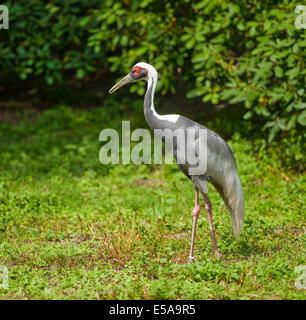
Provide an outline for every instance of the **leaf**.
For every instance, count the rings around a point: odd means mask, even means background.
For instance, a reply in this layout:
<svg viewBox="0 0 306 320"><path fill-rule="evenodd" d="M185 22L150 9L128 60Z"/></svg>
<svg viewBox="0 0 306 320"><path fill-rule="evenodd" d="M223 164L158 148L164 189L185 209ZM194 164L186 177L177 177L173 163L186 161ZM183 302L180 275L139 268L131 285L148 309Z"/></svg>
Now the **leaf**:
<svg viewBox="0 0 306 320"><path fill-rule="evenodd" d="M289 49L285 50L281 50L275 53L274 57L278 60L283 58L287 56L287 55L291 53L291 50Z"/></svg>
<svg viewBox="0 0 306 320"><path fill-rule="evenodd" d="M280 119L277 123L281 130L286 130L285 119Z"/></svg>
<svg viewBox="0 0 306 320"><path fill-rule="evenodd" d="M120 44L123 46L127 46L129 42L129 40L127 36L125 35L123 35L121 39Z"/></svg>
<svg viewBox="0 0 306 320"><path fill-rule="evenodd" d="M19 75L20 79L24 80L27 79L27 74L24 72L23 72L19 73Z"/></svg>
<svg viewBox="0 0 306 320"><path fill-rule="evenodd" d="M114 23L116 20L116 15L114 14L112 14L108 16L107 20L106 21L108 25L109 23L109 25Z"/></svg>
<svg viewBox="0 0 306 320"><path fill-rule="evenodd" d="M303 126L306 126L306 110L305 110L298 116L297 121L297 122Z"/></svg>
<svg viewBox="0 0 306 320"><path fill-rule="evenodd" d="M84 69L77 69L77 74L76 75L78 79L82 79L84 77L85 73L86 73Z"/></svg>
<svg viewBox="0 0 306 320"><path fill-rule="evenodd" d="M306 103L301 101L300 101L294 105L294 108L297 109L305 109L306 107Z"/></svg>
<svg viewBox="0 0 306 320"><path fill-rule="evenodd" d="M259 97L259 93L258 92L250 91L246 94L245 107L247 108L251 108L255 100Z"/></svg>
<svg viewBox="0 0 306 320"><path fill-rule="evenodd" d="M213 94L211 98L211 102L214 104L218 104L219 100L219 95L215 93L216 94Z"/></svg>
<svg viewBox="0 0 306 320"><path fill-rule="evenodd" d="M92 18L90 14L89 16L84 17L80 20L79 25L82 27L84 27L91 19Z"/></svg>
<svg viewBox="0 0 306 320"><path fill-rule="evenodd" d="M238 92L240 93L236 94L236 96L230 100L230 103L233 104L244 101L245 100L245 96L244 93Z"/></svg>
<svg viewBox="0 0 306 320"><path fill-rule="evenodd" d="M280 127L275 123L271 130L270 130L268 138L269 143L272 142L280 130Z"/></svg>
<svg viewBox="0 0 306 320"><path fill-rule="evenodd" d="M289 67L293 67L295 63L296 57L296 55L292 54L290 54L287 59L287 64Z"/></svg>
<svg viewBox="0 0 306 320"><path fill-rule="evenodd" d="M47 75L46 78L46 82L50 85L52 85L54 81L54 79L51 75Z"/></svg>
<svg viewBox="0 0 306 320"><path fill-rule="evenodd" d="M281 78L283 75L283 69L281 67L277 66L276 66L274 70L275 72L276 77Z"/></svg>
<svg viewBox="0 0 306 320"><path fill-rule="evenodd" d="M202 98L203 103L204 102L206 102L210 101L210 100L212 96L212 94L208 94L206 95Z"/></svg>
<svg viewBox="0 0 306 320"><path fill-rule="evenodd" d="M236 92L240 92L236 89L224 89L221 94L221 98L224 100L226 100L233 96L234 96L238 93Z"/></svg>
<svg viewBox="0 0 306 320"><path fill-rule="evenodd" d="M289 130L295 127L295 126L297 119L297 115L295 114L292 116L291 117L287 124L286 129Z"/></svg>
<svg viewBox="0 0 306 320"><path fill-rule="evenodd" d="M47 63L46 64L49 69L54 69L55 67L55 63L52 59L51 61L47 61Z"/></svg>
<svg viewBox="0 0 306 320"><path fill-rule="evenodd" d="M253 115L251 111L248 111L248 112L244 114L243 119L246 120L250 119L252 116Z"/></svg>
<svg viewBox="0 0 306 320"><path fill-rule="evenodd" d="M294 68L286 72L286 73L289 77L290 80L294 79L300 72L300 67L298 66Z"/></svg>
<svg viewBox="0 0 306 320"><path fill-rule="evenodd" d="M195 44L196 41L195 38L191 38L191 39L187 41L186 45L185 45L187 49L191 49Z"/></svg>
<svg viewBox="0 0 306 320"><path fill-rule="evenodd" d="M244 31L245 30L245 26L243 22L241 20L237 25L237 29L241 31Z"/></svg>
<svg viewBox="0 0 306 320"><path fill-rule="evenodd" d="M198 93L198 89L194 89L190 91L189 91L186 96L190 99L190 98L194 98L198 96L199 94Z"/></svg>
<svg viewBox="0 0 306 320"><path fill-rule="evenodd" d="M302 47L306 47L306 40L299 40L298 43L299 46Z"/></svg>

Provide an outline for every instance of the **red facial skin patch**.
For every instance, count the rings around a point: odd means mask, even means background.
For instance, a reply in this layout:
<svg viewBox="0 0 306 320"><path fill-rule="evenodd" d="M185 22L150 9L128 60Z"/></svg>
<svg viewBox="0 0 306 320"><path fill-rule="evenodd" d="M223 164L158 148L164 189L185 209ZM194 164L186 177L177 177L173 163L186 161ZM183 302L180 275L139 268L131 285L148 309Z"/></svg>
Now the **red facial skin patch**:
<svg viewBox="0 0 306 320"><path fill-rule="evenodd" d="M136 80L136 79L140 79L145 77L148 73L148 71L146 69L139 66L134 66L136 67L133 67L131 72L132 74L132 78Z"/></svg>
<svg viewBox="0 0 306 320"><path fill-rule="evenodd" d="M132 70L133 72L140 73L142 69L141 67L137 66L135 67L133 67Z"/></svg>

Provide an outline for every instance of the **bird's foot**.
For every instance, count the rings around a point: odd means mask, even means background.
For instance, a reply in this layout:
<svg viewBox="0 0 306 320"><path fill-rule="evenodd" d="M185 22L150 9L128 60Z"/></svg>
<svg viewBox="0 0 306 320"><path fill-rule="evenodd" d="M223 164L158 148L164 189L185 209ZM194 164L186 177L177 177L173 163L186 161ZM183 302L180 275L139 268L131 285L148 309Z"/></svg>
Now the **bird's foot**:
<svg viewBox="0 0 306 320"><path fill-rule="evenodd" d="M222 254L221 253L220 254L218 250L214 250L217 257L220 259L222 258Z"/></svg>
<svg viewBox="0 0 306 320"><path fill-rule="evenodd" d="M193 256L189 256L189 261L185 264L190 264L196 261L196 260Z"/></svg>

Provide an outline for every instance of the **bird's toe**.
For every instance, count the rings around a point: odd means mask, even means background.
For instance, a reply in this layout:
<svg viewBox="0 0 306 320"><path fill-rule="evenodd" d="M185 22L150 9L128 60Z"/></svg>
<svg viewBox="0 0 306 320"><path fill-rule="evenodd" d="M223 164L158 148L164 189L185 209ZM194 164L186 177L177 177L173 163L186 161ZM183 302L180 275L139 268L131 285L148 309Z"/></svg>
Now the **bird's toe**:
<svg viewBox="0 0 306 320"><path fill-rule="evenodd" d="M220 253L218 252L220 251L215 251L216 256L220 259L222 258L222 254Z"/></svg>
<svg viewBox="0 0 306 320"><path fill-rule="evenodd" d="M190 264L196 261L196 259L195 258L190 256L188 262L185 264Z"/></svg>

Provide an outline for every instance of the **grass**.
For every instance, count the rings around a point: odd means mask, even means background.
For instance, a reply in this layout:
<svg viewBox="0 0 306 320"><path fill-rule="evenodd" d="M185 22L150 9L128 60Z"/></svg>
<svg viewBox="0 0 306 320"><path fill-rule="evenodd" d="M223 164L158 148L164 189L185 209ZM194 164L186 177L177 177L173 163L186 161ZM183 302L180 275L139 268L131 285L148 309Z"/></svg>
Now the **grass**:
<svg viewBox="0 0 306 320"><path fill-rule="evenodd" d="M102 165L98 158L101 143L97 140L103 127L120 128L122 120L130 119L135 127L143 125L142 109L112 108L111 103L105 102L104 107L85 110L63 106L46 110L38 115L34 112L8 113L0 126L1 157L0 162L0 264L9 267L9 289L0 289L0 299L305 299L305 291L295 289L296 267L305 264L305 176L288 172L278 164L277 160L262 152L254 152L251 142L236 134L229 143L235 155L246 198L246 218L239 240L234 239L230 218L219 195L210 186L208 195L212 203L217 241L223 257L220 261L213 253L207 216L203 205L200 215L195 247L196 264L184 265L188 258L192 220L191 214L194 198L193 186L174 165Z"/></svg>

